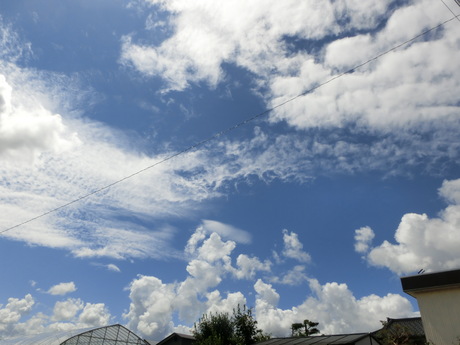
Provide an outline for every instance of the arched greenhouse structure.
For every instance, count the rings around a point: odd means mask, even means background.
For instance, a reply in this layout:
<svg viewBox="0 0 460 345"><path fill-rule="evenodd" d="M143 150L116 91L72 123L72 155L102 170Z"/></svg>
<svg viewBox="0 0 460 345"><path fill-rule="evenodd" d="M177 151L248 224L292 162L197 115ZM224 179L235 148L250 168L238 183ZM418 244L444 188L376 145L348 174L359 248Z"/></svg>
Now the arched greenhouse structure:
<svg viewBox="0 0 460 345"><path fill-rule="evenodd" d="M33 336L14 338L6 340L0 340L0 345L146 345L150 344L123 326L118 324L97 328L91 328L75 330L57 332L40 334Z"/></svg>

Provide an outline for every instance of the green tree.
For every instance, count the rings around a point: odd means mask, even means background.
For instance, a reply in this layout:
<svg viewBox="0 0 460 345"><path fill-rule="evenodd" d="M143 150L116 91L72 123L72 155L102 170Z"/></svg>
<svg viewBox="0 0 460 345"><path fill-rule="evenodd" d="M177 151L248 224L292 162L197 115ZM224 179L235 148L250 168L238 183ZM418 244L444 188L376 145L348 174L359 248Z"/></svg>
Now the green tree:
<svg viewBox="0 0 460 345"><path fill-rule="evenodd" d="M242 309L239 304L231 316L227 313L206 314L195 324L193 333L195 338L195 345L249 345L264 340L269 339L269 335L263 333L263 331L257 328L257 322L252 315L252 310L243 305Z"/></svg>
<svg viewBox="0 0 460 345"><path fill-rule="evenodd" d="M235 344L233 324L228 313L219 313L215 314L211 313L209 315L205 314L198 322L198 324L195 324L193 333L195 338L195 344L206 345L231 345Z"/></svg>
<svg viewBox="0 0 460 345"><path fill-rule="evenodd" d="M314 322L307 319L300 323L293 323L291 326L291 332L292 336L297 337L304 337L312 335L317 334L320 332L318 328L315 327L317 327L319 323L318 322Z"/></svg>

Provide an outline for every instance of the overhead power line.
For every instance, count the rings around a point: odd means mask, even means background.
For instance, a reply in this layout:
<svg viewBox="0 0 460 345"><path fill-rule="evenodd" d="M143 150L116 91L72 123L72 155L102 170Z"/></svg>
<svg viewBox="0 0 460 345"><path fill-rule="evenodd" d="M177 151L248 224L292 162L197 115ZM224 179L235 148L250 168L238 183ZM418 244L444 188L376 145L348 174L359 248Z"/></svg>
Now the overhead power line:
<svg viewBox="0 0 460 345"><path fill-rule="evenodd" d="M455 13L453 11L447 4L444 0L440 0L449 11L455 16L456 16L457 19L460 23L460 19L459 16L455 15ZM455 0L456 4L460 6L460 0Z"/></svg>
<svg viewBox="0 0 460 345"><path fill-rule="evenodd" d="M273 111L330 83L376 60L389 53L394 51L403 46L410 43L427 34L443 26L453 20L458 19L459 15L455 15L451 18L389 49L331 78L276 105L246 119L211 136L184 149L168 156L159 161L133 173L111 183L79 197L75 199L20 223L0 231L0 234L7 232L67 207L91 196L97 194L133 177L153 168L170 160L193 150L201 146L257 119L264 116ZM460 0L454 0L459 4Z"/></svg>

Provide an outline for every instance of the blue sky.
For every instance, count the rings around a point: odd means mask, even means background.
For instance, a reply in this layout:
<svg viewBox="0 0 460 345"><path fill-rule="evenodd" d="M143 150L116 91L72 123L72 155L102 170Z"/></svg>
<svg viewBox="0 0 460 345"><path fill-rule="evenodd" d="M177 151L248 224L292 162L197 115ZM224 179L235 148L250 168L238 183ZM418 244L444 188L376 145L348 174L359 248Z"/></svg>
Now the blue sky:
<svg viewBox="0 0 460 345"><path fill-rule="evenodd" d="M460 35L459 8L454 1L313 1L189 1L185 0L87 1L35 1L17 0L0 2L0 215L0 339L57 330L121 323L146 338L159 340L174 331L187 332L204 312L230 312L239 302L252 308L261 328L275 336L289 335L290 324L307 319L318 321L321 333L367 332L379 328L381 319L419 315L416 301L402 292L399 276L460 267L459 87ZM111 186L62 208L60 207L107 186ZM250 122L242 122L273 108Z"/></svg>

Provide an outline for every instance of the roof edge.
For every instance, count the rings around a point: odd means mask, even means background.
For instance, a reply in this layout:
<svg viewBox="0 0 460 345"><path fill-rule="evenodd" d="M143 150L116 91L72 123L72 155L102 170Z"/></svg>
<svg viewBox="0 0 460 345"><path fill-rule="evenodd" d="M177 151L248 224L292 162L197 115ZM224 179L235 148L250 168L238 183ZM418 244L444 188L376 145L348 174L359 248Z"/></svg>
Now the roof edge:
<svg viewBox="0 0 460 345"><path fill-rule="evenodd" d="M419 292L460 287L460 268L455 270L443 271L439 272L427 273L422 274L403 277L400 278L403 290L405 292L409 294Z"/></svg>

